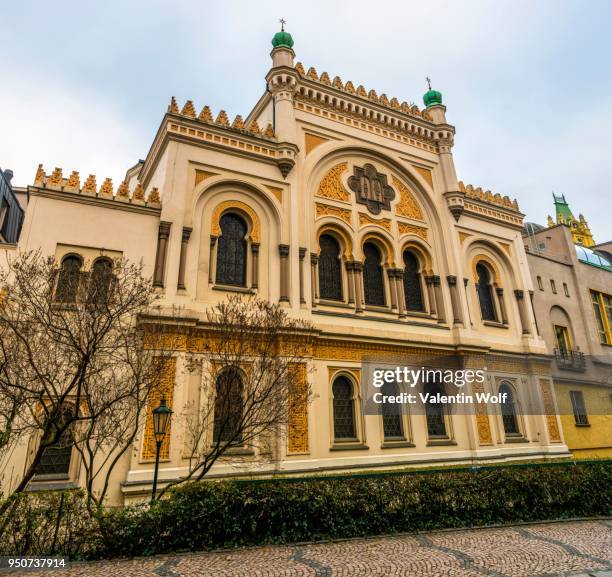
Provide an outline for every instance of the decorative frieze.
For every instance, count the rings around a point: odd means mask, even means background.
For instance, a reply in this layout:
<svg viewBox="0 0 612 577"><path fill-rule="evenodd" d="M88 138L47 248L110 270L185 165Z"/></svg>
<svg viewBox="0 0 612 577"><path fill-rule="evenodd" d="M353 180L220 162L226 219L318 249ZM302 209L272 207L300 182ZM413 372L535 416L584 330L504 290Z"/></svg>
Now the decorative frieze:
<svg viewBox="0 0 612 577"><path fill-rule="evenodd" d="M352 211L335 206L320 203L316 203L315 207L316 213L316 218L321 218L325 216L333 216L339 218L351 226L351 212Z"/></svg>
<svg viewBox="0 0 612 577"><path fill-rule="evenodd" d="M402 216L416 220L424 220L422 211L412 192L396 177L392 176L393 185L399 190L400 195L400 199L394 210L398 216Z"/></svg>
<svg viewBox="0 0 612 577"><path fill-rule="evenodd" d="M342 174L348 169L348 162L342 162L331 168L321 180L317 192L317 196L334 200L345 202L349 202L349 191L345 188L341 178Z"/></svg>

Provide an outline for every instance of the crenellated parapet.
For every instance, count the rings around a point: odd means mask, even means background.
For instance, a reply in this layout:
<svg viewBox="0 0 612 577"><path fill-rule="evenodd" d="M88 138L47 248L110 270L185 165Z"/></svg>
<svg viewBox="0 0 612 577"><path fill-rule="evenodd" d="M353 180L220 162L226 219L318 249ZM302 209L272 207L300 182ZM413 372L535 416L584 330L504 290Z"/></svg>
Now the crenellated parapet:
<svg viewBox="0 0 612 577"><path fill-rule="evenodd" d="M275 140L275 134L271 123L262 129L255 120L246 125L241 115L237 115L231 123L225 110L220 110L215 119L210 106L204 106L198 114L192 100L187 100L184 105L180 109L177 103L175 97L172 97L167 112L171 114L181 116L207 124L226 129L230 131L268 140Z"/></svg>
<svg viewBox="0 0 612 577"><path fill-rule="evenodd" d="M159 209L161 205L161 200L158 188L152 187L147 196L139 181L131 192L128 183L124 181L115 189L111 178L105 178L98 188L96 175L90 174L81 185L80 175L78 171L72 171L68 177L64 177L62 168L56 167L49 175L45 172L43 165L39 164L36 173L33 186L43 191L52 191L84 198L105 200L124 204Z"/></svg>
<svg viewBox="0 0 612 577"><path fill-rule="evenodd" d="M489 190L483 191L482 187L475 187L470 184L466 185L461 181L459 181L459 190L465 193L466 197L476 199L489 204L492 204L503 207L507 209L519 212L519 206L516 199L512 200L507 196L502 196L498 193L494 194Z"/></svg>
<svg viewBox="0 0 612 577"><path fill-rule="evenodd" d="M332 81L326 71L319 76L315 68L311 66L306 73L303 63L299 62L295 64L295 69L302 78L306 78L327 86L357 97L367 101L373 102L406 115L430 121L431 117L426 110L422 110L415 104L410 104L404 101L400 103L398 99L394 97L390 98L384 93L379 96L374 89L367 91L363 84L355 88L353 82L349 81L344 84L339 76L335 76Z"/></svg>

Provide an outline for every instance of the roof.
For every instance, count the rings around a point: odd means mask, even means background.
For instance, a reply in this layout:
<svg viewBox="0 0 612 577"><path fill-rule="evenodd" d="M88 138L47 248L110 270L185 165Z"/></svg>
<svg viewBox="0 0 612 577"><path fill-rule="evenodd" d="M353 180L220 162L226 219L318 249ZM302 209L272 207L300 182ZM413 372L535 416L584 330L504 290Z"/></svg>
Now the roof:
<svg viewBox="0 0 612 577"><path fill-rule="evenodd" d="M612 264L602 255L586 247L578 245L575 245L576 254L579 261L586 264L612 272Z"/></svg>

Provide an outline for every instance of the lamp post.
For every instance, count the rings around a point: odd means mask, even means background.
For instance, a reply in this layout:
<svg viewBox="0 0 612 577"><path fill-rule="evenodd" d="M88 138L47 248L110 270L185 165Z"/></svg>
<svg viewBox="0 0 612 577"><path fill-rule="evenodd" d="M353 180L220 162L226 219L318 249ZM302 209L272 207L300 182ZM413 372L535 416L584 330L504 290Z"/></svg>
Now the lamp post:
<svg viewBox="0 0 612 577"><path fill-rule="evenodd" d="M159 406L153 409L153 422L154 434L156 445L156 454L154 474L151 502L155 501L156 495L159 463L160 451L164 438L166 434L172 412L170 408L167 406L165 397L161 397Z"/></svg>

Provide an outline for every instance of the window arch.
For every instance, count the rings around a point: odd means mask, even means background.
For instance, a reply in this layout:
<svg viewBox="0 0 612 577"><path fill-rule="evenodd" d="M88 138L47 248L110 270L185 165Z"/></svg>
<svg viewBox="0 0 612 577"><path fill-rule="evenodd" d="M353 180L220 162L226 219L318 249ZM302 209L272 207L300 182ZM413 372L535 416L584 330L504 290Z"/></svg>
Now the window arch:
<svg viewBox="0 0 612 577"><path fill-rule="evenodd" d="M357 438L356 427L355 408L354 389L353 384L350 379L344 376L340 376L335 379L332 387L333 405L334 438L337 440L354 440Z"/></svg>
<svg viewBox="0 0 612 577"><path fill-rule="evenodd" d="M483 262L478 262L476 266L477 283L476 288L478 295L482 318L484 321L496 321L497 317L493 298L492 277L490 270Z"/></svg>
<svg viewBox="0 0 612 577"><path fill-rule="evenodd" d="M217 376L215 386L215 400L213 434L213 443L228 443L239 446L242 442L241 425L244 407L243 390L243 382L239 369L232 367L223 371Z"/></svg>
<svg viewBox="0 0 612 577"><path fill-rule="evenodd" d="M221 233L218 239L216 266L216 283L222 285L246 287L247 253L247 244L246 237L248 229L245 219L234 213L226 213L221 216L219 225Z"/></svg>
<svg viewBox="0 0 612 577"><path fill-rule="evenodd" d="M502 402L501 408L504 431L507 436L516 436L520 435L520 431L517 416L517 404L515 398L514 392L512 387L506 383L502 383L499 388L500 395L506 394L505 401Z"/></svg>
<svg viewBox="0 0 612 577"><path fill-rule="evenodd" d="M395 440L404 439L404 434L400 404L396 403L388 403L386 402L381 405L382 409L383 433L385 440ZM397 382L385 382L381 388L381 392L383 396L397 396L399 393L399 388Z"/></svg>
<svg viewBox="0 0 612 577"><path fill-rule="evenodd" d="M407 310L412 311L424 311L424 304L419 260L413 251L407 250L403 254L403 260L405 266L403 276L403 285Z"/></svg>
<svg viewBox="0 0 612 577"><path fill-rule="evenodd" d="M74 255L68 255L62 261L57 283L55 301L66 303L73 303L77 300L77 296L80 283L81 273L83 262L80 256Z"/></svg>
<svg viewBox="0 0 612 577"><path fill-rule="evenodd" d="M447 438L448 436L445 419L444 405L440 403L433 403L425 402L425 410L428 438ZM442 388L438 383L432 382L427 382L424 386L424 393L433 396L440 394L445 394Z"/></svg>
<svg viewBox="0 0 612 577"><path fill-rule="evenodd" d="M385 290L382 260L382 254L379 248L373 242L367 242L363 244L364 262L363 280L364 284L365 301L366 305L385 306Z"/></svg>
<svg viewBox="0 0 612 577"><path fill-rule="evenodd" d="M70 469L72 450L74 443L71 426L67 426L63 431L55 442L46 447L43 452L39 462L36 467L35 475L40 476L53 475L55 479L57 476L68 477ZM65 402L59 409L56 419L56 427L59 429L63 428L72 417L72 411L74 411L74 405ZM51 434L56 433L53 430Z"/></svg>
<svg viewBox="0 0 612 577"><path fill-rule="evenodd" d="M329 234L322 234L319 239L319 293L321 299L339 301L343 300L340 246L335 237Z"/></svg>
<svg viewBox="0 0 612 577"><path fill-rule="evenodd" d="M109 293L112 287L113 277L113 262L109 259L104 257L96 260L93 264L90 277L88 297L88 302L94 304L103 304L108 302Z"/></svg>

